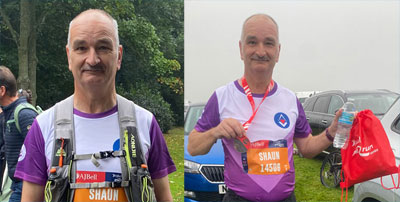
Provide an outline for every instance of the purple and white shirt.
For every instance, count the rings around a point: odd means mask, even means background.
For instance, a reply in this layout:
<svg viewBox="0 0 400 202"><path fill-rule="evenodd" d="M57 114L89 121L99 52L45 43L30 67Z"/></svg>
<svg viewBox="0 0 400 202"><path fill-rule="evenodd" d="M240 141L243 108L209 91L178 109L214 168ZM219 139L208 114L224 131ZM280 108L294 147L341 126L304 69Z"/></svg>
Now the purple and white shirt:
<svg viewBox="0 0 400 202"><path fill-rule="evenodd" d="M245 172L242 163L242 154L238 152L234 149L234 144L232 139L222 139L225 155L225 167L224 176L227 187L232 190L238 195L251 201L278 201L287 198L294 191L295 179L295 172L293 162L293 138L305 138L311 133L311 129L307 121L303 108L294 93L275 82L274 87L261 105L252 123L248 128L247 135L251 142L266 140L273 141L282 140L286 140L288 151L288 159L290 168L285 174L264 175L249 174ZM219 88L213 93L205 107L203 114L197 123L195 129L200 132L204 132L216 126L223 120L227 118L234 118L243 124L252 116L252 108L242 87L235 81ZM253 94L255 105L257 107L263 98L263 94Z"/></svg>
<svg viewBox="0 0 400 202"><path fill-rule="evenodd" d="M45 185L48 178L53 151L54 131L54 106L39 115L34 122L24 142L15 174L15 177L40 185ZM87 154L96 153L100 151L120 150L120 130L118 120L118 109L116 105L110 110L102 113L92 114L84 113L74 109L74 118L75 134L76 154ZM146 157L150 173L152 178L156 179L164 177L170 173L174 172L176 168L169 154L163 135L155 118L150 112L137 105L135 106L138 131L141 141L142 150ZM90 160L81 160L77 161L77 178L82 177L86 179L77 179L77 181L82 181L90 182L86 178L97 179L105 179L106 181L119 180L107 177L110 176L119 176L114 173L121 173L120 158L107 158L105 159L99 159L100 166L96 167Z"/></svg>

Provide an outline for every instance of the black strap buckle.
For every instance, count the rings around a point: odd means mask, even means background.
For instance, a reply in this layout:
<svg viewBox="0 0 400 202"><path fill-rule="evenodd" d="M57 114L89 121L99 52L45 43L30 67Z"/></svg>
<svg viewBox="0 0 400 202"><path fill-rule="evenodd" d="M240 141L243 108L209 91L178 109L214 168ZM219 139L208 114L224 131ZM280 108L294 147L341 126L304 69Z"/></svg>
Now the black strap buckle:
<svg viewBox="0 0 400 202"><path fill-rule="evenodd" d="M117 188L121 187L122 183L122 181L115 181L111 183L111 187L113 188Z"/></svg>
<svg viewBox="0 0 400 202"><path fill-rule="evenodd" d="M101 159L112 157L116 157L113 155L113 151L103 151L99 152L100 154L100 159Z"/></svg>

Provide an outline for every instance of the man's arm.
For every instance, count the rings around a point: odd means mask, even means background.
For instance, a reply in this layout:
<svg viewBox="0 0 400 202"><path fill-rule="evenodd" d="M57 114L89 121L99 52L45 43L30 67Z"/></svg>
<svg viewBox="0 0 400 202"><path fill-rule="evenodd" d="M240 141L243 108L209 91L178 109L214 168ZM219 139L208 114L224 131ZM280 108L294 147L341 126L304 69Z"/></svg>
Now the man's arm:
<svg viewBox="0 0 400 202"><path fill-rule="evenodd" d="M294 141L299 151L304 157L308 158L312 158L320 153L331 145L332 143L326 136L326 130L320 134L316 136L312 136L310 133L306 138L294 138ZM336 113L336 114L332 124L328 127L329 133L333 138L336 135L338 120L342 113L342 109Z"/></svg>
<svg viewBox="0 0 400 202"><path fill-rule="evenodd" d="M188 151L190 155L194 156L207 154L210 150L212 146L216 141L217 139L226 138L230 139L231 138L236 138L236 136L240 136L245 135L245 131L241 123L235 119L229 118L222 121L215 127L207 131L203 132L199 132L194 129L190 134L188 140Z"/></svg>
<svg viewBox="0 0 400 202"><path fill-rule="evenodd" d="M22 191L21 202L42 201L43 201L44 190L44 186L26 181L23 181L23 187Z"/></svg>
<svg viewBox="0 0 400 202"><path fill-rule="evenodd" d="M171 202L173 201L171 193L169 184L168 175L167 176L157 179L152 179L154 185L154 189L157 201L162 202Z"/></svg>

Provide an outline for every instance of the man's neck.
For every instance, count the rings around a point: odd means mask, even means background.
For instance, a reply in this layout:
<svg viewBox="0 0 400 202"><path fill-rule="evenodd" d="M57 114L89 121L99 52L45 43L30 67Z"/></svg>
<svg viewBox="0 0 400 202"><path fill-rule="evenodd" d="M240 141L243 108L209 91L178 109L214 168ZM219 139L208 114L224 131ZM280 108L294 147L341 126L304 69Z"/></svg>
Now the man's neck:
<svg viewBox="0 0 400 202"><path fill-rule="evenodd" d="M4 107L9 105L14 102L18 99L18 96L8 97L10 96L4 96L1 100L0 104L2 105L0 106L4 106Z"/></svg>
<svg viewBox="0 0 400 202"><path fill-rule="evenodd" d="M91 114L104 112L111 109L113 107L117 104L116 101L116 94L115 89L113 92L103 93L84 92L78 91L80 90L75 90L74 95L74 108L82 112Z"/></svg>
<svg viewBox="0 0 400 202"><path fill-rule="evenodd" d="M267 76L261 75L254 76L247 74L245 74L245 77L249 87L252 93L259 94L264 94L266 91L267 90L272 78L271 76ZM243 87L243 85L240 78L239 82L242 87Z"/></svg>

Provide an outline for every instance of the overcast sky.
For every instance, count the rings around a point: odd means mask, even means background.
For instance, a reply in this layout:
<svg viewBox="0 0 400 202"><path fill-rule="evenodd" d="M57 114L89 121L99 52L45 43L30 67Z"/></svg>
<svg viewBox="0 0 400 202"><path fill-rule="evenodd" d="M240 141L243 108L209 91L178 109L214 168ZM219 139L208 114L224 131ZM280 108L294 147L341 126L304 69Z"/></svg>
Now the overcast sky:
<svg viewBox="0 0 400 202"><path fill-rule="evenodd" d="M265 13L271 15L277 22L279 26L281 49L280 58L274 69L273 79L282 85L294 91L321 91L335 89L388 89L393 91L400 92L400 1L365 1L324 0L320 1L282 1L196 0L185 0L185 99L194 102L206 102L215 89L232 81L239 78L243 75L243 63L240 58L238 42L240 38L242 23L249 16L256 13Z"/></svg>

